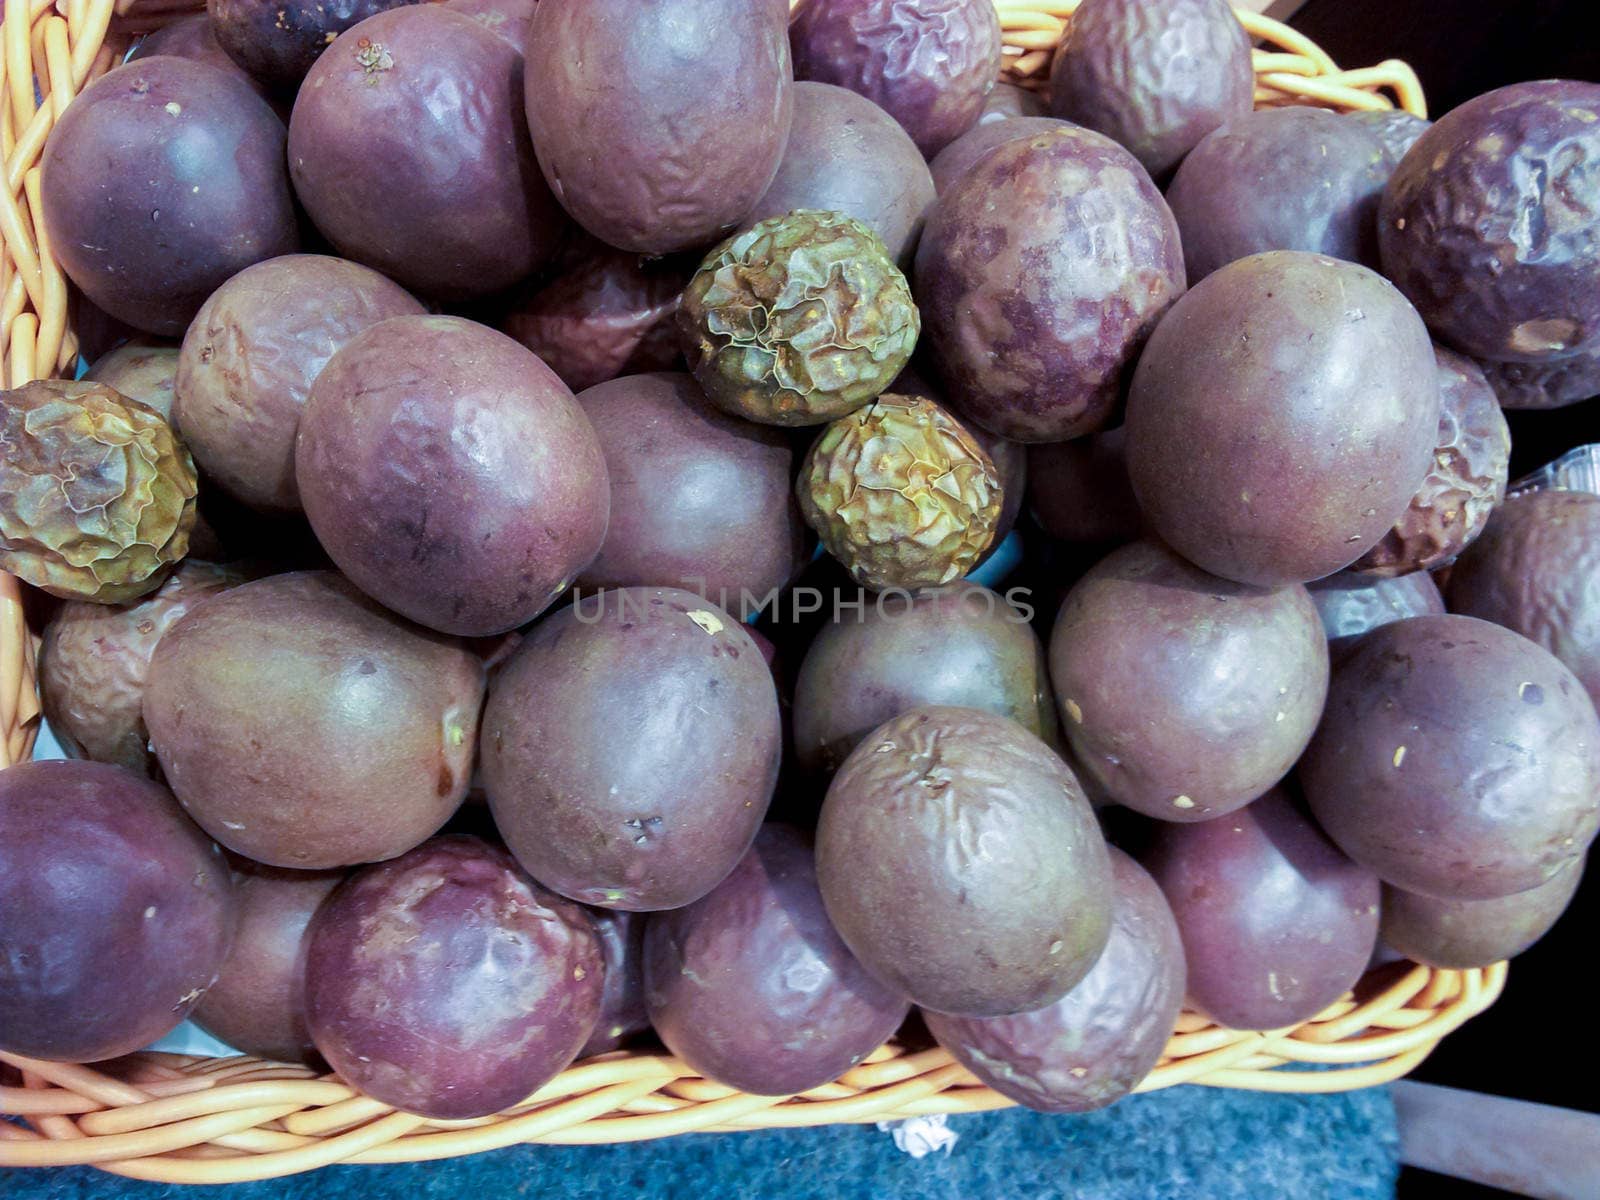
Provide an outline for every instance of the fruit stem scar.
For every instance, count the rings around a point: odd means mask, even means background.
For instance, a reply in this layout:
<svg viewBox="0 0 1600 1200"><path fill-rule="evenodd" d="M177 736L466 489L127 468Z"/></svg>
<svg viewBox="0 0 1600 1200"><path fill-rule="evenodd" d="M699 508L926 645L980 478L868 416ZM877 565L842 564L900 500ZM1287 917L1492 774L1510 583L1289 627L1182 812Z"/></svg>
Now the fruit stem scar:
<svg viewBox="0 0 1600 1200"><path fill-rule="evenodd" d="M364 37L358 40L358 49L355 55L356 63L362 67L365 74L370 77L377 72L391 70L394 65L393 57L382 44L373 42Z"/></svg>

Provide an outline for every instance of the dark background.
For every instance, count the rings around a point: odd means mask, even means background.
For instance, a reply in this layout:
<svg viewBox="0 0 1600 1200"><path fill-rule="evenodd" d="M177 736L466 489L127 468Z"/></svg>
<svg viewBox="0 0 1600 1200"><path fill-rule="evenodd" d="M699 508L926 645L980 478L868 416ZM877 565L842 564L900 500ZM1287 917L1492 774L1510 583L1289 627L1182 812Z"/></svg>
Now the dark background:
<svg viewBox="0 0 1600 1200"><path fill-rule="evenodd" d="M1342 66L1370 65L1387 58L1402 58L1417 70L1434 117L1481 92L1519 80L1558 77L1600 81L1600 3L1592 0L1310 0L1290 22L1320 44ZM1497 1005L1450 1036L1414 1074L1416 1079L1591 1111L1600 1111L1592 1084L1600 1054L1583 1031L1594 1003L1586 991L1600 910L1600 870L1591 869L1571 909L1552 933L1513 963L1506 992ZM1513 476L1531 471L1572 446L1600 440L1600 399L1555 412L1510 414L1514 445ZM1408 1170L1401 1175L1400 1200L1439 1195L1468 1200L1507 1196L1503 1193Z"/></svg>
<svg viewBox="0 0 1600 1200"><path fill-rule="evenodd" d="M1387 58L1401 58L1417 70L1434 117L1478 94L1504 84L1542 78L1600 79L1600 6L1592 0L1308 0L1289 21L1319 44L1343 67L1369 66Z"/></svg>

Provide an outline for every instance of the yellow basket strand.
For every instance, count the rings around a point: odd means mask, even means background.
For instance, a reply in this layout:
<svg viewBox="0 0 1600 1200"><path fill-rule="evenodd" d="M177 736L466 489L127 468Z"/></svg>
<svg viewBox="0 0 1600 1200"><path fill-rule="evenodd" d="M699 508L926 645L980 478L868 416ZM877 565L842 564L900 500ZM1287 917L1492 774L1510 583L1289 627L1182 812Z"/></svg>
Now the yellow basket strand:
<svg viewBox="0 0 1600 1200"><path fill-rule="evenodd" d="M577 1065L501 1117L459 1122L430 1121L397 1113L331 1079L246 1058L219 1061L172 1055L135 1056L118 1067L126 1076L159 1076L159 1087L174 1087L173 1074L200 1083L200 1090L164 1097L154 1095L155 1082L136 1087L89 1067L46 1063L3 1054L35 1089L0 1089L0 1109L30 1118L39 1135L0 1137L0 1167L92 1162L121 1175L177 1183L218 1183L275 1177L335 1162L406 1162L454 1156L525 1142L587 1144L653 1139L688 1132L723 1132L883 1120L903 1116L987 1111L1009 1105L938 1048L908 1054L891 1043L835 1083L794 1098L746 1096L698 1076L677 1059L659 1055L613 1055ZM1162 1062L1137 1089L1151 1091L1183 1083L1294 1093L1335 1091L1387 1082L1413 1069L1443 1036L1494 1002L1505 982L1505 964L1479 971L1445 972L1419 966L1377 973L1361 998L1345 997L1303 1027L1260 1033L1219 1029L1186 1012Z"/></svg>
<svg viewBox="0 0 1600 1200"><path fill-rule="evenodd" d="M1384 92L1393 91L1400 107L1425 118L1425 99L1412 71L1403 63L1386 63L1360 71L1342 72L1329 55L1312 40L1288 26L1240 4L1234 8L1248 35L1259 43L1253 59L1258 78L1257 103L1307 103L1347 109L1384 109L1396 106ZM1007 51L1004 73L1011 82L1037 90L1046 86L1052 54L1078 6L1077 0L995 0Z"/></svg>

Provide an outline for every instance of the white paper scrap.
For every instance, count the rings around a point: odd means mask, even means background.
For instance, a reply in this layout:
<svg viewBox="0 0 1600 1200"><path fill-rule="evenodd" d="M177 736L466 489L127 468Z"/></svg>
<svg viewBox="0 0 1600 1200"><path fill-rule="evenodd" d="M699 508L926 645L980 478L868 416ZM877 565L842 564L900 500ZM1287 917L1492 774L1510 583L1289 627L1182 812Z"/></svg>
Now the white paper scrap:
<svg viewBox="0 0 1600 1200"><path fill-rule="evenodd" d="M897 1148L917 1160L940 1149L948 1154L959 1138L958 1134L948 1127L946 1116L941 1114L876 1123L878 1130L890 1133Z"/></svg>

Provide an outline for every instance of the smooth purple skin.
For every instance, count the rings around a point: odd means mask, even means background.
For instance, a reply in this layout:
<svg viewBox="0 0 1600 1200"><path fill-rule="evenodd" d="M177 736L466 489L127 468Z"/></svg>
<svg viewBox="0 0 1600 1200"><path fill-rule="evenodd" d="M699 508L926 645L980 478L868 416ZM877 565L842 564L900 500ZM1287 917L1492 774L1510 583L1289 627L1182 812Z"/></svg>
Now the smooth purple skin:
<svg viewBox="0 0 1600 1200"><path fill-rule="evenodd" d="M233 277L206 300L186 333L180 358L173 421L207 479L256 510L296 514L301 508L294 473L295 437L304 403L315 379L332 355L359 331L389 317L424 313L423 305L397 285L372 269L326 255L289 255L259 263Z"/></svg>
<svg viewBox="0 0 1600 1200"><path fill-rule="evenodd" d="M706 894L730 872L755 838L776 784L781 736L775 681L758 647L734 617L695 594L670 588L638 587L581 596L537 625L501 670L491 688L481 739L481 770L496 824L514 854L546 886L586 904L641 912L680 907Z"/></svg>
<svg viewBox="0 0 1600 1200"><path fill-rule="evenodd" d="M1309 584L1308 589L1328 638L1331 658L1336 664L1344 657L1362 635L1378 627L1414 616L1443 614L1446 610L1444 600L1431 575L1424 571L1388 578L1344 571Z"/></svg>
<svg viewBox="0 0 1600 1200"><path fill-rule="evenodd" d="M1128 149L1157 180L1166 177L1201 140L1219 126L1252 112L1255 80L1249 39L1227 0L1088 0L1075 11L1053 61L1049 81L1052 114L1109 136Z"/></svg>
<svg viewBox="0 0 1600 1200"><path fill-rule="evenodd" d="M271 103L272 98L266 85L253 77L230 57L218 40L208 12L196 12L170 22L144 36L133 48L125 61L132 62L160 55L177 56L217 67L249 84L253 90Z"/></svg>
<svg viewBox="0 0 1600 1200"><path fill-rule="evenodd" d="M521 55L527 41L528 31L538 0L444 0L444 7L471 17L512 46Z"/></svg>
<svg viewBox="0 0 1600 1200"><path fill-rule="evenodd" d="M1600 155L1600 84L1547 79L1510 85L1474 98L1443 115L1404 156L1385 190L1379 216L1379 238L1384 271L1415 304L1437 337L1461 351L1479 359L1541 362L1600 349L1600 173L1592 167Z"/></svg>
<svg viewBox="0 0 1600 1200"><path fill-rule="evenodd" d="M794 84L794 120L776 177L743 221L746 225L801 209L842 212L863 222L883 240L893 260L904 269L909 268L935 189L929 167L915 143L895 119L871 101L847 89L825 83L801 82Z"/></svg>
<svg viewBox="0 0 1600 1200"><path fill-rule="evenodd" d="M1375 134L1384 147L1392 171L1424 132L1431 127L1432 122L1401 109L1389 109L1377 111L1363 110L1345 114L1345 119L1356 122Z"/></svg>
<svg viewBox="0 0 1600 1200"><path fill-rule="evenodd" d="M1549 932L1569 906L1581 882L1585 864L1579 859L1536 888L1504 897L1482 900L1441 900L1386 887L1383 891L1381 933L1382 940L1408 959L1438 968L1459 970L1485 967L1521 954Z"/></svg>
<svg viewBox="0 0 1600 1200"><path fill-rule="evenodd" d="M830 923L818 888L811 836L783 825L766 825L733 872L707 896L689 906L649 917L645 941L646 994L651 1022L670 1051L706 1077L752 1095L791 1095L834 1081L894 1034L909 1012L909 1001L874 978L853 956Z"/></svg>
<svg viewBox="0 0 1600 1200"><path fill-rule="evenodd" d="M525 96L527 117L543 173L561 204L589 233L618 248L653 255L706 246L735 229L771 184L780 163L793 118L793 74L782 0L593 0L541 0L530 24L526 52Z"/></svg>
<svg viewBox="0 0 1600 1200"><path fill-rule="evenodd" d="M226 54L250 75L282 93L293 93L320 55L326 51L337 35L369 16L419 0L207 0L215 38Z"/></svg>
<svg viewBox="0 0 1600 1200"><path fill-rule="evenodd" d="M1001 81L995 84L985 101L977 122L980 125L1022 117L1036 117L1046 115L1047 107L1043 99L1033 92L1017 85Z"/></svg>
<svg viewBox="0 0 1600 1200"><path fill-rule="evenodd" d="M1105 949L1084 979L1055 1004L1033 1012L998 1018L959 1018L928 1012L923 1017L936 1040L985 1084L1022 1105L1046 1113L1080 1113L1103 1108L1128 1095L1157 1064L1171 1036L1185 997L1186 965L1178 927L1163 893L1148 873L1121 850L1110 849L1114 891L1111 934Z"/></svg>
<svg viewBox="0 0 1600 1200"><path fill-rule="evenodd" d="M1596 705L1600 707L1600 496L1585 492L1538 491L1510 499L1492 514L1483 533L1456 562L1448 583L1447 600L1451 611L1491 621L1528 637L1555 655L1577 676Z"/></svg>
<svg viewBox="0 0 1600 1200"><path fill-rule="evenodd" d="M1422 616L1385 625L1365 636L1335 670L1322 725L1299 765L1299 779L1317 820L1344 851L1396 887L1444 899L1489 899L1536 888L1582 857L1600 827L1600 719L1577 678L1545 649L1511 631L1469 616Z"/></svg>
<svg viewBox="0 0 1600 1200"><path fill-rule="evenodd" d="M713 406L690 374L665 373L623 377L595 387L577 397L600 442L610 483L610 522L599 554L576 578L583 590L650 584L673 586L702 594L723 609L743 615L793 578L806 563L806 529L792 490L793 451L784 430L731 418Z"/></svg>
<svg viewBox="0 0 1600 1200"><path fill-rule="evenodd" d="M950 189L951 185L997 147L1018 139L1061 128L1066 123L1045 114L1031 115L1023 114L1001 122L981 122L942 149L931 161L930 169L937 194L941 196Z"/></svg>
<svg viewBox="0 0 1600 1200"><path fill-rule="evenodd" d="M958 1015L999 1016L1038 1009L1059 999L1085 976L1106 944L1111 924L1111 873L1107 849L1092 809L1074 775L1045 743L1008 718L970 708L929 706L911 710L881 726L860 743L835 776L824 800L817 830L817 872L829 916L850 949L875 976L925 1009Z"/></svg>
<svg viewBox="0 0 1600 1200"><path fill-rule="evenodd" d="M1380 883L1372 872L1350 861L1280 789L1237 812L1205 823L1163 825L1144 862L1168 899L1181 934L1187 963L1188 1003L1222 1026L1245 1030L1279 1029L1306 1022L1343 996L1362 976L1375 949L1379 920Z"/></svg>
<svg viewBox="0 0 1600 1200"><path fill-rule="evenodd" d="M554 279L518 302L498 322L499 328L539 356L575 393L621 376L671 369L681 361L675 319L680 297L692 268L682 260L646 258L594 242Z"/></svg>
<svg viewBox="0 0 1600 1200"><path fill-rule="evenodd" d="M1128 398L1126 457L1134 491L1151 528L1179 553L1213 574L1263 587L1321 579L1354 561L1389 530L1414 496L1432 461L1440 412L1436 361L1426 328L1398 291L1374 272L1355 264L1297 251L1278 251L1234 262L1193 287L1162 320L1139 359Z"/></svg>
<svg viewBox="0 0 1600 1200"><path fill-rule="evenodd" d="M1291 250L1312 252L1378 269L1376 217L1379 200L1392 166L1378 134L1326 109L1292 106L1247 113L1209 134L1184 158L1165 194L1180 230L1189 280L1193 285L1224 265L1262 251Z"/></svg>
<svg viewBox="0 0 1600 1200"><path fill-rule="evenodd" d="M606 968L598 939L583 910L541 888L501 849L468 835L435 838L402 857L358 872L323 905L311 923L306 968L306 1017L317 1048L342 1079L369 1097L421 1116L462 1120L494 1114L521 1102L571 1063L596 1026Z"/></svg>
<svg viewBox="0 0 1600 1200"><path fill-rule="evenodd" d="M646 919L644 915L625 911L589 908L587 912L599 940L605 964L605 979L601 997L599 1017L593 1033L578 1054L580 1060L617 1050L651 1028L645 998L644 973L644 942Z"/></svg>
<svg viewBox="0 0 1600 1200"><path fill-rule="evenodd" d="M775 679L781 674L779 668L777 647L769 638L752 625L746 625L746 631L757 646L762 658L774 673Z"/></svg>
<svg viewBox="0 0 1600 1200"><path fill-rule="evenodd" d="M1027 502L1035 520L1048 536L1066 542L1113 546L1137 539L1141 532L1142 521L1127 473L1124 449L1126 435L1120 427L1066 442L1037 445L1028 447Z"/></svg>
<svg viewBox="0 0 1600 1200"><path fill-rule="evenodd" d="M795 10L789 29L797 78L843 86L870 99L892 115L911 136L927 159L976 124L1002 64L1001 30L997 14L989 0L919 0L915 5L896 0L802 0Z"/></svg>
<svg viewBox="0 0 1600 1200"><path fill-rule="evenodd" d="M1185 286L1177 226L1145 171L1127 152L1099 134L1063 125L997 147L956 181L933 208L918 249L915 273L916 297L939 376L958 414L1001 436L1024 442L1060 441L1096 431L1112 420L1122 400L1123 385L1144 340Z"/></svg>
<svg viewBox="0 0 1600 1200"><path fill-rule="evenodd" d="M241 1052L272 1061L313 1065L320 1062L305 1019L304 1003L307 930L319 906L347 875L341 871L292 871L250 864L234 876L239 913L236 937L217 979L195 1009L191 1019L210 1034Z"/></svg>
<svg viewBox="0 0 1600 1200"><path fill-rule="evenodd" d="M1307 591L1296 585L1270 591L1227 582L1194 567L1157 542L1139 541L1118 549L1091 569L1070 591L1057 616L1049 647L1050 670L1065 735L1077 762L1111 798L1153 818L1183 822L1206 821L1240 808L1266 792L1291 769L1316 729L1329 683L1329 661L1325 633Z"/></svg>
<svg viewBox="0 0 1600 1200"><path fill-rule="evenodd" d="M343 256L372 267L424 296L450 302L488 294L519 282L548 260L566 232L565 219L540 174L520 103L523 61L505 41L466 15L427 2L381 12L344 31L317 61L299 89L289 129L289 167L298 197L317 227Z"/></svg>
<svg viewBox="0 0 1600 1200"><path fill-rule="evenodd" d="M1000 594L966 581L921 593L910 601L866 605L858 621L853 613L822 627L811 644L795 679L793 737L797 764L809 770L832 771L877 727L911 709L932 704L980 709L1010 718L1054 746L1060 741L1043 648L1023 614Z"/></svg>
<svg viewBox="0 0 1600 1200"><path fill-rule="evenodd" d="M460 317L402 316L369 327L346 342L318 375L301 416L294 464L303 508L323 547L345 575L385 606L431 629L466 636L488 636L517 628L539 615L599 553L608 526L609 490L603 450L587 417L555 373L513 339Z"/></svg>
<svg viewBox="0 0 1600 1200"><path fill-rule="evenodd" d="M216 979L235 933L235 897L223 854L184 814L168 790L122 767L75 760L22 763L0 771L0 999L0 1051L56 1061L92 1062L130 1053L164 1036L181 1022Z"/></svg>
<svg viewBox="0 0 1600 1200"><path fill-rule="evenodd" d="M269 865L301 869L341 867L396 857L435 833L458 808L468 788L485 675L479 658L461 645L411 626L366 597L334 571L277 574L240 585L191 608L157 643L144 691L143 716L162 771L185 808L211 835L238 854Z"/></svg>
<svg viewBox="0 0 1600 1200"><path fill-rule="evenodd" d="M163 54L115 68L85 88L53 128L42 159L42 201L52 252L72 280L102 311L142 331L167 336L181 335L207 296L229 278L254 262L296 251L300 237L284 161L284 126L264 100L236 75L198 61Z"/></svg>
<svg viewBox="0 0 1600 1200"><path fill-rule="evenodd" d="M1542 363L1498 362L1485 361L1480 364L1503 409L1510 410L1562 408L1600 395L1600 351L1592 351Z"/></svg>

